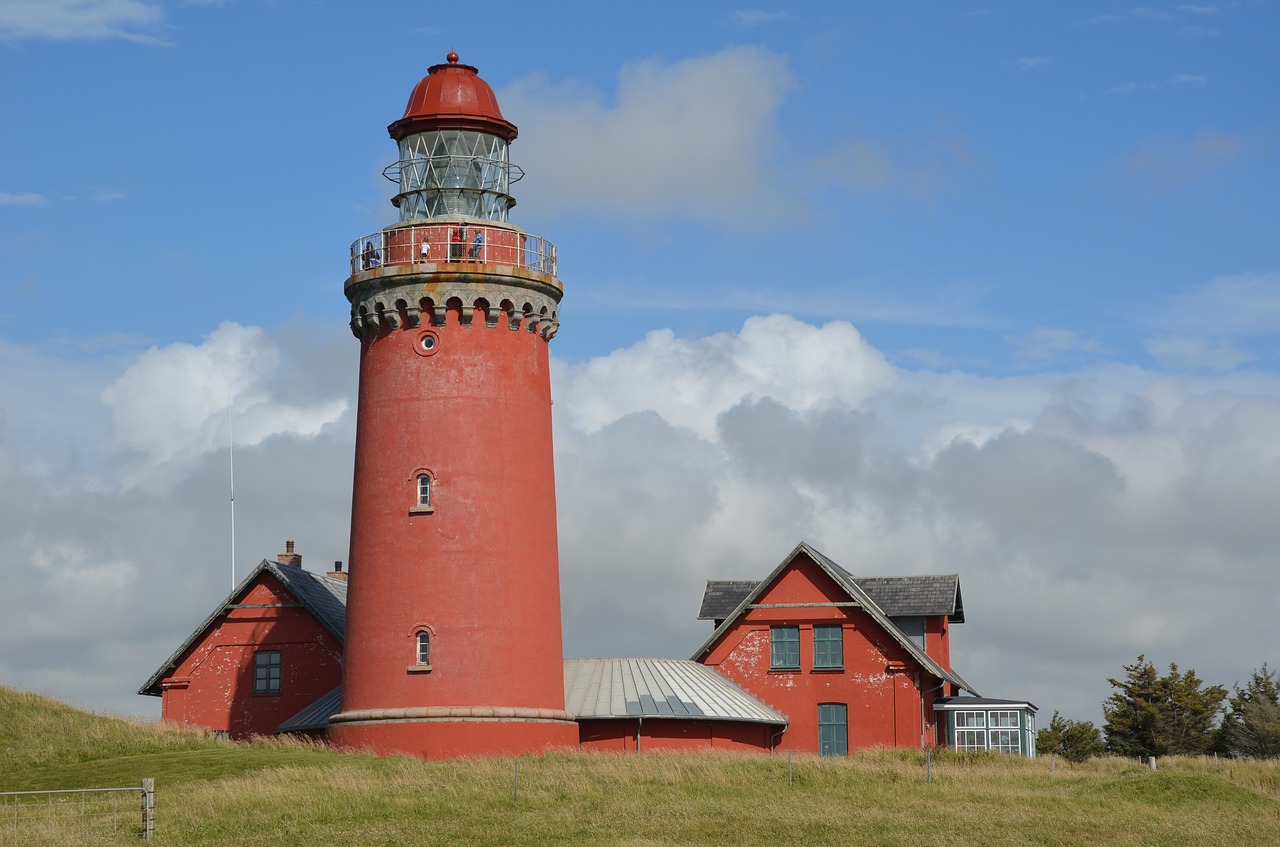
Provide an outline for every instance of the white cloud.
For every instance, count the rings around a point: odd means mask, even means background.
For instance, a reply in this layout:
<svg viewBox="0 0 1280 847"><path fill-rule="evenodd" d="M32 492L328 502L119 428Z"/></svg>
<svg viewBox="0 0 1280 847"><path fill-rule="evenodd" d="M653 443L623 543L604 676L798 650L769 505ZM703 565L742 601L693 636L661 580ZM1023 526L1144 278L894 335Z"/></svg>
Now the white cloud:
<svg viewBox="0 0 1280 847"><path fill-rule="evenodd" d="M51 39L55 40L118 39L150 44L164 43L156 34L165 19L162 5L134 0L7 0L0 4L0 40Z"/></svg>
<svg viewBox="0 0 1280 847"><path fill-rule="evenodd" d="M841 184L856 193L892 192L918 199L930 200L947 191L955 189L963 177L976 167L976 157L964 135L941 127L922 142L849 137L828 154L817 157L810 165L812 183L826 186Z"/></svg>
<svg viewBox="0 0 1280 847"><path fill-rule="evenodd" d="M1015 354L1019 359L1038 361L1054 359L1068 353L1081 352L1095 353L1102 347L1095 338L1082 338L1076 332L1057 328L1039 327L1020 336L1006 336L1005 340L1015 348Z"/></svg>
<svg viewBox="0 0 1280 847"><path fill-rule="evenodd" d="M1248 335L1269 335L1280 331L1280 272L1247 273L1218 277L1175 296L1167 307L1153 316L1153 322L1162 328L1180 331L1179 335L1225 334Z"/></svg>
<svg viewBox="0 0 1280 847"><path fill-rule="evenodd" d="M1272 511L1280 495L1280 378L1253 372L1172 377L1123 364L1009 377L896 369L848 323L812 324L778 315L748 319L739 331L692 339L657 330L633 346L577 364L554 361L557 486L567 651L572 655L689 655L710 629L694 618L705 579L761 576L801 538L863 574L961 573L968 621L954 632L954 666L988 695L1028 697L1046 709L1094 719L1109 676L1139 652L1199 669L1206 680L1231 683L1265 660L1279 579L1272 561L1280 536ZM107 708L144 711L155 704L130 694L227 591L227 481L222 442L226 390L245 398L246 428L236 461L241 571L293 537L314 569L346 555L353 431L350 414L329 421L354 390L355 345L339 326L319 346L308 328L264 330L227 324L197 345L170 344L135 357L104 379L97 364L90 382L110 384L111 407L97 407L80 368L42 366L38 356L0 352L58 388L43 394L75 411L40 419L49 441L75 440L113 413L113 443L130 447L85 478L75 457L61 458L62 474L30 473L10 440L0 440L0 551L9 590L0 596L0 673L7 682ZM0 394L7 432L30 434L37 405L6 387ZM1223 609L1231 609L1234 626L1219 625Z"/></svg>
<svg viewBox="0 0 1280 847"><path fill-rule="evenodd" d="M1208 82L1207 77L1201 75L1187 74L1176 74L1170 78L1170 84L1177 85L1205 86Z"/></svg>
<svg viewBox="0 0 1280 847"><path fill-rule="evenodd" d="M636 411L654 411L670 425L687 428L707 439L713 435L719 414L752 397L769 397L792 410L806 410L833 400L854 406L892 381L892 369L849 323L837 321L816 328L785 315L749 318L739 334L722 333L698 339L677 339L669 329L650 332L642 342L561 374L556 394L566 400L575 425L590 433Z"/></svg>
<svg viewBox="0 0 1280 847"><path fill-rule="evenodd" d="M762 26L783 21L793 21L797 19L793 14L785 11L778 11L770 12L759 10L737 10L730 15L730 20L737 25L748 27Z"/></svg>
<svg viewBox="0 0 1280 847"><path fill-rule="evenodd" d="M236 443L252 446L278 434L313 436L346 413L346 401L331 399L304 404L284 403L272 395L273 382L281 370L280 352L261 329L224 322L198 346L178 343L144 352L102 395L102 402L112 410L111 446L131 458L134 468L128 479L138 484L177 472L172 466L188 463L209 452L226 448L228 427L233 427Z"/></svg>
<svg viewBox="0 0 1280 847"><path fill-rule="evenodd" d="M1027 70L1047 65L1051 63L1051 59L1044 57L1024 57L1016 60L1016 62L1022 69Z"/></svg>
<svg viewBox="0 0 1280 847"><path fill-rule="evenodd" d="M1164 367L1176 369L1207 369L1225 371L1234 369L1252 360L1254 357L1236 347L1231 341L1223 339L1211 339L1200 336L1165 336L1147 341L1145 347Z"/></svg>
<svg viewBox="0 0 1280 847"><path fill-rule="evenodd" d="M653 59L627 64L620 70L616 98L570 83L554 86L543 79L524 79L499 93L505 114L523 129L513 154L528 174L520 187L529 207L554 211L568 207L603 211L628 217L691 215L712 220L735 220L763 215L777 208L784 196L767 175L773 173L770 159L779 138L776 113L793 80L784 58L761 48L741 47L669 64Z"/></svg>
<svg viewBox="0 0 1280 847"><path fill-rule="evenodd" d="M0 192L0 205L33 207L38 206L46 206L50 204L49 198L37 193L18 193Z"/></svg>

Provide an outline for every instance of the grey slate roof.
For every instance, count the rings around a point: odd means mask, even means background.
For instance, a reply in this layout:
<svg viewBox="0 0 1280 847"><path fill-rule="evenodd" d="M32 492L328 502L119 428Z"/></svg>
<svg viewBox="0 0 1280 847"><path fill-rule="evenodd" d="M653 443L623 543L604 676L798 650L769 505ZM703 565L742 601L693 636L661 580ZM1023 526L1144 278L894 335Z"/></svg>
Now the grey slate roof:
<svg viewBox="0 0 1280 847"><path fill-rule="evenodd" d="M275 730L277 734L290 732L310 730L321 730L327 728L330 718L341 710L341 696L342 688L339 686L326 694L278 726Z"/></svg>
<svg viewBox="0 0 1280 847"><path fill-rule="evenodd" d="M976 691L960 675L945 669L930 657L892 622L889 617L861 587L849 573L805 542L800 542L764 580L759 581L753 589L739 601L738 605L724 616L723 621L692 657L694 661L702 660L720 637L774 579L802 552L822 569L840 586L842 590L881 626L887 634L891 637L929 673L975 695Z"/></svg>
<svg viewBox="0 0 1280 847"><path fill-rule="evenodd" d="M885 614L891 617L947 615L953 623L964 623L964 611L957 574L891 577L858 577L836 564L838 571L857 584ZM707 580L698 620L722 620L729 616L745 597L757 587L759 580Z"/></svg>
<svg viewBox="0 0 1280 847"><path fill-rule="evenodd" d="M138 694L158 696L162 694L159 684L162 679L179 665L188 652L221 617L235 604L240 601L250 586L264 571L275 576L322 625L341 643L345 637L345 610L347 583L307 571L300 567L284 565L263 559L188 637L139 690Z"/></svg>
<svg viewBox="0 0 1280 847"><path fill-rule="evenodd" d="M782 714L768 707L712 669L695 661L670 659L615 658L611 659L571 659L564 662L566 709L580 719L648 717L744 721L784 725L788 722Z"/></svg>

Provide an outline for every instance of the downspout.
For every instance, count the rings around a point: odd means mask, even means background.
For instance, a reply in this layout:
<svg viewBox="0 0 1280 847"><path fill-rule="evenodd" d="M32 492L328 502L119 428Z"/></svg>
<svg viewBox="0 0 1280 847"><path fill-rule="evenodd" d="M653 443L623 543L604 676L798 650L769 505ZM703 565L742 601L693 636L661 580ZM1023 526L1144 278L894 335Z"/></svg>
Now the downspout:
<svg viewBox="0 0 1280 847"><path fill-rule="evenodd" d="M787 730L788 726L784 724L780 730L772 735L770 739L769 746L771 758L772 758L775 750L777 739Z"/></svg>
<svg viewBox="0 0 1280 847"><path fill-rule="evenodd" d="M643 723L643 715L637 717L638 722L637 725L635 751L637 756L641 753L641 734Z"/></svg>
<svg viewBox="0 0 1280 847"><path fill-rule="evenodd" d="M921 690L921 750L925 748L926 715L925 710L925 699L926 695L945 687L946 683L945 680L938 685L927 690Z"/></svg>

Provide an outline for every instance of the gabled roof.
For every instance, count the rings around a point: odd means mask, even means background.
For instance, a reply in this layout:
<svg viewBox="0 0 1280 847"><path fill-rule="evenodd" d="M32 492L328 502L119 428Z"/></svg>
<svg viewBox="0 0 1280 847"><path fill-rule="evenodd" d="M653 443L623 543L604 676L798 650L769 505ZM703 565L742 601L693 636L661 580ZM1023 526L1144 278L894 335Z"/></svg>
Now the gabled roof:
<svg viewBox="0 0 1280 847"><path fill-rule="evenodd" d="M307 571L299 567L263 559L187 638L139 690L138 694L161 696L160 681L177 667L191 649L248 591L251 586L264 572L272 575L342 644L345 636L345 608L347 583Z"/></svg>
<svg viewBox="0 0 1280 847"><path fill-rule="evenodd" d="M564 662L566 710L580 720L637 717L676 718L741 721L786 725L787 719L782 714L768 707L711 668L690 660L621 658L617 659L571 659Z"/></svg>
<svg viewBox="0 0 1280 847"><path fill-rule="evenodd" d="M691 658L695 661L701 661L720 638L735 622L800 554L805 554L836 583L847 596L860 607L917 662L929 673L975 695L976 691L959 675L945 669L930 657L896 626L889 617L849 573L806 543L801 541L765 579L760 581L724 618L722 622Z"/></svg>
<svg viewBox="0 0 1280 847"><path fill-rule="evenodd" d="M838 569L861 588L888 617L927 616L946 615L952 623L964 623L964 612L958 576L954 574L890 577L859 577L836 565ZM741 601L760 583L756 580L707 580L698 620L722 620L729 616Z"/></svg>

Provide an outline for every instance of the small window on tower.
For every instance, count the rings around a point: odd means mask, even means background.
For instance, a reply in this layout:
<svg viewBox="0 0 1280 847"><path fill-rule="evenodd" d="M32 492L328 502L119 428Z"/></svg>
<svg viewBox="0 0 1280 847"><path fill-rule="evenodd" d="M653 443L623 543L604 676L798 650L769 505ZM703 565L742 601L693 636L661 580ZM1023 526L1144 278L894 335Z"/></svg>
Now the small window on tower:
<svg viewBox="0 0 1280 847"><path fill-rule="evenodd" d="M413 638L413 662L407 668L408 674L423 674L431 672L431 649L432 633L426 624L418 624L416 628L411 634Z"/></svg>
<svg viewBox="0 0 1280 847"><path fill-rule="evenodd" d="M428 514L434 512L433 497L434 479L431 473L425 469L419 469L413 473L411 477L414 487L413 499L410 508L410 514Z"/></svg>

